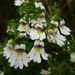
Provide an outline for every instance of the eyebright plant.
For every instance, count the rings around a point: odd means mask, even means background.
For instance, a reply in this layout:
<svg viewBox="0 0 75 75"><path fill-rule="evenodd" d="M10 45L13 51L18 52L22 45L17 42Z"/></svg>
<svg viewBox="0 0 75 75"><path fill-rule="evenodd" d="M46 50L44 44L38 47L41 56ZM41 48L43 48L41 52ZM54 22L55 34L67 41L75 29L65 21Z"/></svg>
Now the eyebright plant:
<svg viewBox="0 0 75 75"><path fill-rule="evenodd" d="M18 12L20 16L20 18L18 18L17 23L15 20L11 20L9 24L9 26L7 26L7 31L6 31L10 37L9 38L6 43L3 49L3 57L4 55L10 64L10 67L14 67L15 69L20 68L18 69L23 69L23 67L27 67L29 66L28 64L32 61L39 64L43 62L41 61L47 61L49 64L48 70L41 69L41 71L40 73L44 75L48 75L52 73L52 75L54 71L51 70L57 70L56 68L52 68L56 65L53 66L52 60L54 62L55 62L59 61L60 63L60 56L59 56L60 54L62 58L62 55L65 50L65 43L67 42L67 38L66 37L70 35L71 30L66 26L65 25L65 20L59 17L61 16L58 15L59 11L57 7L56 9L56 3L54 7L52 7L53 13L52 11L48 13L45 7L41 1L39 0L15 0L14 3L15 6L18 6ZM69 59L73 62L75 62L75 53L72 53L71 55L71 59ZM58 63L57 65L59 66ZM60 48L60 52L59 50ZM54 50L55 49L57 50Z"/></svg>

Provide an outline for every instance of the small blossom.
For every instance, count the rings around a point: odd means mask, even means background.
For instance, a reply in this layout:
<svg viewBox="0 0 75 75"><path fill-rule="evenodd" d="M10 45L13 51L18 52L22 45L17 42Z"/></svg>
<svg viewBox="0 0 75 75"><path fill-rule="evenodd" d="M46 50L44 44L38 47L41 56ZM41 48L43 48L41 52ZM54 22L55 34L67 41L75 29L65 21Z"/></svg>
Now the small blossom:
<svg viewBox="0 0 75 75"><path fill-rule="evenodd" d="M8 26L7 27L6 33L7 31L7 33L10 32L14 32L14 29L12 27Z"/></svg>
<svg viewBox="0 0 75 75"><path fill-rule="evenodd" d="M46 13L42 12L38 19L39 20L42 22L46 22L45 18L45 14Z"/></svg>
<svg viewBox="0 0 75 75"><path fill-rule="evenodd" d="M27 33L28 35L30 32L30 28L28 24L27 25L26 21L24 21L21 17L20 22L20 24L17 29L17 31L18 29L21 33L22 31Z"/></svg>
<svg viewBox="0 0 75 75"><path fill-rule="evenodd" d="M55 29L52 33L48 34L47 33L47 38L49 42L51 42L56 43L60 46L64 45L64 41L67 39L62 35L60 34L58 29L56 27Z"/></svg>
<svg viewBox="0 0 75 75"><path fill-rule="evenodd" d="M22 3L26 0L15 0L14 3L15 6L19 6L23 4Z"/></svg>
<svg viewBox="0 0 75 75"><path fill-rule="evenodd" d="M43 29L43 27L42 23L36 23L35 28L36 29Z"/></svg>
<svg viewBox="0 0 75 75"><path fill-rule="evenodd" d="M26 37L27 36L25 32L23 33L19 32L18 37L21 38L25 36Z"/></svg>
<svg viewBox="0 0 75 75"><path fill-rule="evenodd" d="M38 22L34 19L33 18L30 22L32 27L34 27L37 23Z"/></svg>
<svg viewBox="0 0 75 75"><path fill-rule="evenodd" d="M43 32L39 29L35 29L31 28L30 33L30 38L33 40L39 39L42 40L46 38L45 32Z"/></svg>
<svg viewBox="0 0 75 75"><path fill-rule="evenodd" d="M65 22L66 21L62 20L60 22L60 26L59 26L61 33L65 35L69 35L71 31L68 27L64 26Z"/></svg>
<svg viewBox="0 0 75 75"><path fill-rule="evenodd" d="M4 47L3 51L4 49L3 54L4 57L5 55L7 60L10 56L11 56L13 52L13 48L12 45L7 43L8 44Z"/></svg>
<svg viewBox="0 0 75 75"><path fill-rule="evenodd" d="M38 27L44 28L42 27L47 25L45 24L44 24L42 20L41 21L39 17L37 20L34 20L34 19L30 21L31 25L31 26L35 28L35 26L40 26Z"/></svg>
<svg viewBox="0 0 75 75"><path fill-rule="evenodd" d="M24 64L27 68L29 60L27 53L25 51L26 47L25 44L21 44L19 45L15 45L13 54L11 56L9 59L10 64L11 68L13 65L16 70L19 66L20 69L22 69Z"/></svg>
<svg viewBox="0 0 75 75"><path fill-rule="evenodd" d="M45 52L44 47L44 42L37 40L34 42L34 47L32 47L32 48L28 54L28 55L31 61L32 60L35 62L40 63L41 61L41 55L44 60L48 60L48 54Z"/></svg>
<svg viewBox="0 0 75 75"><path fill-rule="evenodd" d="M65 23L64 19L63 21L62 19L60 22L61 25L64 25Z"/></svg>
<svg viewBox="0 0 75 75"><path fill-rule="evenodd" d="M46 24L45 13L42 12L42 13L37 20L38 20L44 25L42 26L46 26Z"/></svg>
<svg viewBox="0 0 75 75"><path fill-rule="evenodd" d="M72 52L70 55L70 61L75 63L75 52Z"/></svg>
<svg viewBox="0 0 75 75"><path fill-rule="evenodd" d="M48 71L43 69L42 68L40 73L43 75L49 75L51 73Z"/></svg>
<svg viewBox="0 0 75 75"><path fill-rule="evenodd" d="M45 8L42 3L43 2L35 2L35 6L36 8L40 7L41 9L45 9Z"/></svg>
<svg viewBox="0 0 75 75"><path fill-rule="evenodd" d="M58 21L51 20L50 23L55 25L56 26L60 25L59 24Z"/></svg>
<svg viewBox="0 0 75 75"><path fill-rule="evenodd" d="M41 24L38 20L38 24L37 22L34 26L33 24L34 27L30 29L30 36L31 40L36 40L37 39L42 40L46 38L45 32L42 32L43 27L42 22Z"/></svg>

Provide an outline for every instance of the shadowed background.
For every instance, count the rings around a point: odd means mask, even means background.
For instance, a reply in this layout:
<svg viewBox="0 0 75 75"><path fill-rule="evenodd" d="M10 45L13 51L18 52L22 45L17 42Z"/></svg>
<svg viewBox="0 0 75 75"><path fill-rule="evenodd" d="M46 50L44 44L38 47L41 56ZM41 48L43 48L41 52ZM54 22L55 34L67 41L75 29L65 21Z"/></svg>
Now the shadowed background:
<svg viewBox="0 0 75 75"><path fill-rule="evenodd" d="M3 39L6 35L6 31L7 25L8 20L17 18L18 17L17 13L16 9L17 11L17 7L14 6L14 1L12 0L0 0L0 39ZM0 40L0 41L1 41L2 40Z"/></svg>

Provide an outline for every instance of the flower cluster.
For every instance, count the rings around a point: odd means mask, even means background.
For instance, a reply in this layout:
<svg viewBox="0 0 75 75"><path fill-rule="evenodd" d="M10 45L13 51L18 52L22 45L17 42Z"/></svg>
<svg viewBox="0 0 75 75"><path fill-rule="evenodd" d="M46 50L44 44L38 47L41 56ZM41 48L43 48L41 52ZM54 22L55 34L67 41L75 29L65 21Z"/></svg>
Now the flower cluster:
<svg viewBox="0 0 75 75"><path fill-rule="evenodd" d="M7 57L5 58L10 60L7 61L10 62L10 67L14 66L15 69L19 67L21 70L23 67L24 64L27 68L29 60L27 53L25 51L26 47L25 44L19 44L21 45L16 44L13 48L12 44L7 43L7 44L4 49L3 55Z"/></svg>
<svg viewBox="0 0 75 75"><path fill-rule="evenodd" d="M57 20L49 20L51 19L47 20L49 19L46 20L46 15L44 14L47 14L43 11L45 11L45 7L43 6L42 2L41 2L37 0L38 1L35 1L33 6L35 10L36 8L36 10L41 13L36 13L38 14L37 18L33 18L34 17L37 15L33 16L33 14L36 12L34 12L30 14L25 11L24 14L23 12L19 14L23 14L21 16L22 16L19 21L19 23L16 27L16 28L13 29L13 28L9 26L7 30L7 33L11 32L15 34L14 37L17 37L12 40L9 40L5 47L4 48L3 54L6 58L10 64L10 67L13 67L13 65L15 69L19 67L20 69L24 68L22 67L25 66L27 67L29 62L32 60L35 62L40 63L41 63L43 57L44 60L48 60L48 58L49 54L46 52L45 47L45 41L48 42L56 44L61 47L63 46L65 41L66 41L66 39L65 35L69 35L71 31L68 27L65 26L65 21L63 19L59 21ZM21 8L23 4L23 7L26 3L27 4L32 2L28 0L15 0L14 2L15 6L19 6L20 7L21 5ZM31 49L27 51L27 44L30 44L31 41L33 43L33 47L31 47ZM40 73L43 74L50 74L50 73L46 71L44 73L42 72ZM31 17L32 14L32 18L30 18L29 16L29 19L27 15L28 13ZM27 41L28 41L28 43L24 42ZM23 42L22 40L23 38ZM45 70L41 70L43 71Z"/></svg>
<svg viewBox="0 0 75 75"><path fill-rule="evenodd" d="M52 31L51 28L48 33L47 38L49 42L57 43L58 45L63 46L64 45L64 41L66 41L66 39L64 35L69 35L71 31L69 28L64 25L65 23L65 21L64 20L60 20L60 22L52 20L49 22L53 25L55 25L55 27Z"/></svg>

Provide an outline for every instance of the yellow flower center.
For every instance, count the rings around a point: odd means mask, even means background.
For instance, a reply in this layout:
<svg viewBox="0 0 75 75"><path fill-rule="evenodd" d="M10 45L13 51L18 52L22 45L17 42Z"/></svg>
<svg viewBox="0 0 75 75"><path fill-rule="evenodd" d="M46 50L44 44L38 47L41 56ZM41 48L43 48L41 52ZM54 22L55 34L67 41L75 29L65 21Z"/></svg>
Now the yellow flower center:
<svg viewBox="0 0 75 75"><path fill-rule="evenodd" d="M64 26L60 27L63 29L61 30L64 30Z"/></svg>
<svg viewBox="0 0 75 75"><path fill-rule="evenodd" d="M41 31L37 31L37 34L41 34L42 32Z"/></svg>
<svg viewBox="0 0 75 75"><path fill-rule="evenodd" d="M55 39L59 37L58 36L54 36Z"/></svg>
<svg viewBox="0 0 75 75"><path fill-rule="evenodd" d="M41 22L43 19L44 18L40 18Z"/></svg>
<svg viewBox="0 0 75 75"><path fill-rule="evenodd" d="M23 54L18 52L17 55L19 57L23 56L21 55Z"/></svg>
<svg viewBox="0 0 75 75"><path fill-rule="evenodd" d="M40 51L40 48L36 48L36 52L40 53L41 49Z"/></svg>
<svg viewBox="0 0 75 75"><path fill-rule="evenodd" d="M26 28L26 25L24 24L22 24L22 28Z"/></svg>

